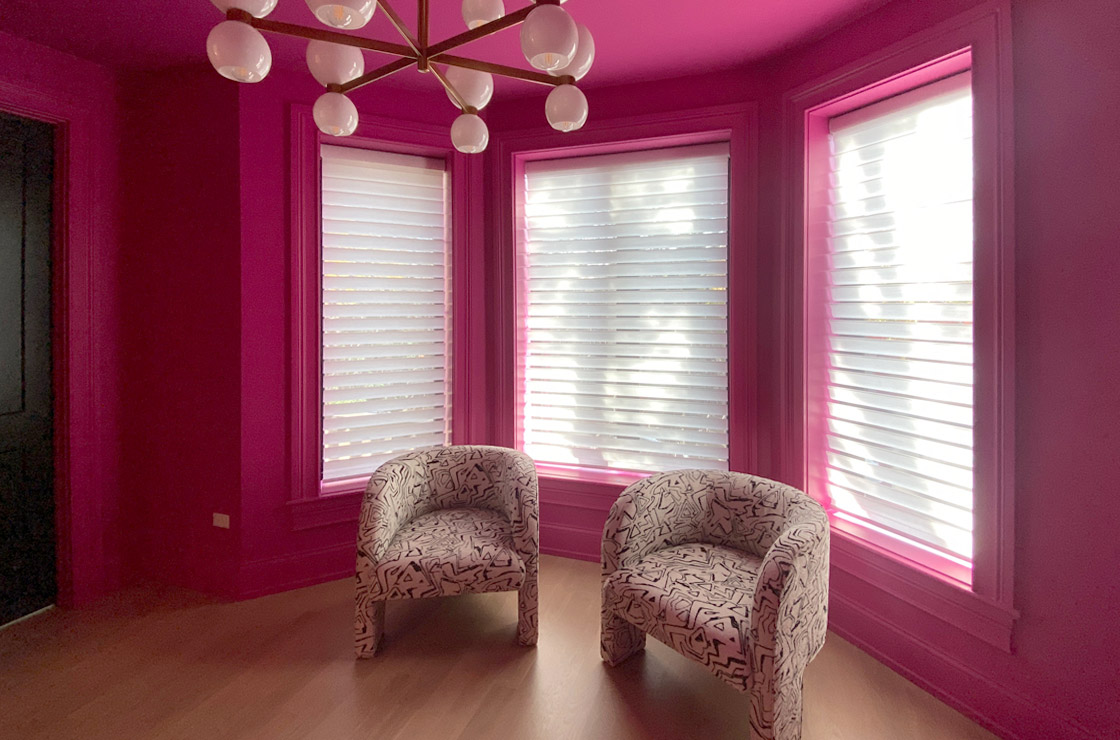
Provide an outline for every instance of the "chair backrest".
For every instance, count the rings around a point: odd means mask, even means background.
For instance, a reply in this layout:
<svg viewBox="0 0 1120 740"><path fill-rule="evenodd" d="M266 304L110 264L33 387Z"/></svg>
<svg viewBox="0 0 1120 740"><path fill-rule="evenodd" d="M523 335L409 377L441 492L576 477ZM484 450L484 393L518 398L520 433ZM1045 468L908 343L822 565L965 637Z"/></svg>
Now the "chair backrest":
<svg viewBox="0 0 1120 740"><path fill-rule="evenodd" d="M820 505L798 489L766 478L735 472L694 469L658 473L633 484L625 491L639 499L634 525L638 530L648 527L664 530L665 544L683 544L689 542L703 542L731 547L762 557L786 527L805 516L820 516Z"/></svg>

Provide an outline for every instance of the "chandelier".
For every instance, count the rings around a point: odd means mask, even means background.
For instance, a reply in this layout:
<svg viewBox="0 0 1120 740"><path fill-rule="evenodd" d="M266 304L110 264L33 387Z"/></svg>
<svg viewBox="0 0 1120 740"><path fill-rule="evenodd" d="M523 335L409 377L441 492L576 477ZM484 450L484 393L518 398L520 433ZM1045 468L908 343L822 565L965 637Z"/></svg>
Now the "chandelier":
<svg viewBox="0 0 1120 740"><path fill-rule="evenodd" d="M489 103L494 89L493 74L553 86L545 105L546 118L553 128L564 132L581 129L589 113L586 97L574 84L590 70L596 52L589 29L575 21L560 5L567 0L534 0L534 4L506 15L502 0L462 0L462 15L468 30L438 43L429 43L429 0L418 0L417 30L414 34L386 0L305 0L312 13L327 29L266 20L279 0L210 0L227 16L207 36L207 53L211 63L220 75L237 82L252 83L265 79L272 65L271 51L261 31L308 39L307 64L312 75L327 91L314 103L313 118L320 131L331 136L348 136L357 129L358 112L347 93L413 66L423 73L431 73L461 112L451 127L451 140L456 149L467 154L484 151L490 138L487 126L477 113ZM471 59L448 53L460 46L520 24L521 47L527 61L536 71ZM379 6L406 44L391 43L344 33L365 27ZM363 50L396 57L392 61L366 72Z"/></svg>

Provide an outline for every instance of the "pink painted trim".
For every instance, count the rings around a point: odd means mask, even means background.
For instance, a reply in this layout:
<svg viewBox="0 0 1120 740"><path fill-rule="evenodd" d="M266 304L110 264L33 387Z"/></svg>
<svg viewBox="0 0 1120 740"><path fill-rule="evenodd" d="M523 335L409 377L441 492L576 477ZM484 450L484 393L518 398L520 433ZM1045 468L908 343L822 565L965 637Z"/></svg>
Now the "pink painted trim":
<svg viewBox="0 0 1120 740"><path fill-rule="evenodd" d="M1068 738L1072 740L1099 740L1099 736L1080 724L1065 711L1063 705L1042 702L1014 691L1007 682L996 682L922 637L902 628L886 617L873 605L833 592L830 604L829 629L940 700L1003 738ZM984 691L962 695L945 686L980 685ZM860 637L870 629L876 637L874 643ZM904 664L890 656L901 654L912 657ZM916 664L923 666L920 672L910 667Z"/></svg>
<svg viewBox="0 0 1120 740"><path fill-rule="evenodd" d="M576 480L602 483L610 485L628 485L650 475L646 472L622 470L570 465L566 465L546 463L537 463L536 467L540 476L561 480Z"/></svg>
<svg viewBox="0 0 1120 740"><path fill-rule="evenodd" d="M53 388L57 597L60 606L71 607L86 605L107 592L103 543L108 539L102 509L103 481L94 387L95 368L93 282L95 270L95 207L97 186L93 149L94 112L36 89L0 82L0 110L55 126L55 163L52 226L52 337L54 361Z"/></svg>
<svg viewBox="0 0 1120 740"><path fill-rule="evenodd" d="M729 463L732 470L750 471L756 458L757 437L745 419L757 405L757 320L753 302L756 298L757 230L757 109L753 103L591 123L578 132L563 135L540 129L499 134L495 151L499 176L499 247L493 277L495 315L499 317L493 342L497 353L495 376L491 381L492 397L498 400L492 411L492 438L498 444L522 448L518 421L524 414L515 404L524 397L518 358L524 355L525 328L520 311L526 300L519 294L521 263L515 231L523 222L520 184L526 162L727 141L731 147L730 201L736 204L729 217L729 295L728 306L729 360ZM591 483L606 479L597 471L567 469L565 473Z"/></svg>
<svg viewBox="0 0 1120 740"><path fill-rule="evenodd" d="M444 128L364 116L355 134L342 140L319 133L308 106L291 105L292 146L291 159L292 216L291 307L292 346L291 389L293 410L291 427L292 483L290 501L299 505L290 507L295 530L337 522L330 513L338 507L337 497L362 491L368 477L321 482L322 433L321 412L321 234L319 197L321 174L319 148L322 143L437 158L447 162L452 212L459 208L469 213L468 157L451 149ZM472 343L457 338L470 336L470 313L453 292L448 297L451 344L449 351L450 360L449 429L453 443L467 432L468 411L463 410L470 395L470 359L463 356L472 351ZM468 286L479 269L469 257L471 220L449 218L450 235L448 280L453 286L461 278ZM325 519L316 509L317 504L329 513Z"/></svg>
<svg viewBox="0 0 1120 740"><path fill-rule="evenodd" d="M1008 20L1005 3L988 4L784 97L787 153L784 174L787 185L780 286L783 294L781 399L788 413L782 421L781 467L785 479L812 492L819 491L820 474L808 463L820 454L813 442L823 437L817 427L822 399L809 392L822 386L819 369L809 364L808 342L820 340L821 316L807 313L806 302L818 301L821 288L810 279L808 256L821 253L821 236L812 229L824 180L828 118L972 66L976 141L976 335L975 550L970 588L955 586L969 600L1001 611L1006 618L995 631L981 620L958 619L927 598L930 589L945 587L962 573L932 559L908 552L921 566L880 546L890 544L864 531L866 555L859 563L842 555L833 559L834 567L851 568L854 575L866 574L868 560L883 570L902 568L906 578L882 579L875 584L895 597L924 605L931 613L1008 651L1013 620L1014 471L1013 178Z"/></svg>

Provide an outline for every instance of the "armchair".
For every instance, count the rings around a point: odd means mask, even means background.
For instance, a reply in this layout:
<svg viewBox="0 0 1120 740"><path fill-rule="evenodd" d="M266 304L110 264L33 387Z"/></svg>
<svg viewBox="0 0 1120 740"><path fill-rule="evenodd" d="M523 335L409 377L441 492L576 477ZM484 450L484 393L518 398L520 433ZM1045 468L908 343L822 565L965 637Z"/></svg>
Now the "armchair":
<svg viewBox="0 0 1120 740"><path fill-rule="evenodd" d="M643 648L647 633L703 666L725 682L751 696L751 740L796 740L800 738L802 677L806 666L824 644L827 626L829 522L822 507L799 490L764 478L722 471L684 470L653 475L628 486L611 508L602 541L602 602L601 655L609 665L617 665Z"/></svg>
<svg viewBox="0 0 1120 740"><path fill-rule="evenodd" d="M382 464L371 477L363 497L357 543L355 641L358 658L373 657L383 636L386 601L514 590L519 592L518 642L523 645L536 644L538 627L538 482L533 460L516 450L485 446L450 446L408 453Z"/></svg>

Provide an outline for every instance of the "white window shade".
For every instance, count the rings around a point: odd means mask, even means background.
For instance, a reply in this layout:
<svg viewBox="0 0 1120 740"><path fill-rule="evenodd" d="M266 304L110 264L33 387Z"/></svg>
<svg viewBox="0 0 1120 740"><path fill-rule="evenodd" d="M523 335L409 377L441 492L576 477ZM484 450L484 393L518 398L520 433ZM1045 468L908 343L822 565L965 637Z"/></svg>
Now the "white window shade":
<svg viewBox="0 0 1120 740"><path fill-rule="evenodd" d="M518 230L520 290L518 380L518 444L539 463L570 467L650 472L690 467L728 468L727 314L728 145L720 144L526 163L523 187L523 228Z"/></svg>
<svg viewBox="0 0 1120 740"><path fill-rule="evenodd" d="M322 146L322 275L323 481L368 475L381 463L405 451L447 443L449 379L447 177L443 160L332 146Z"/></svg>
<svg viewBox="0 0 1120 740"><path fill-rule="evenodd" d="M810 331L811 395L824 416L818 427L816 471L836 516L966 564L972 556L973 490L973 163L970 76L963 73L832 120L827 250L816 259L820 287L815 296L821 331Z"/></svg>

